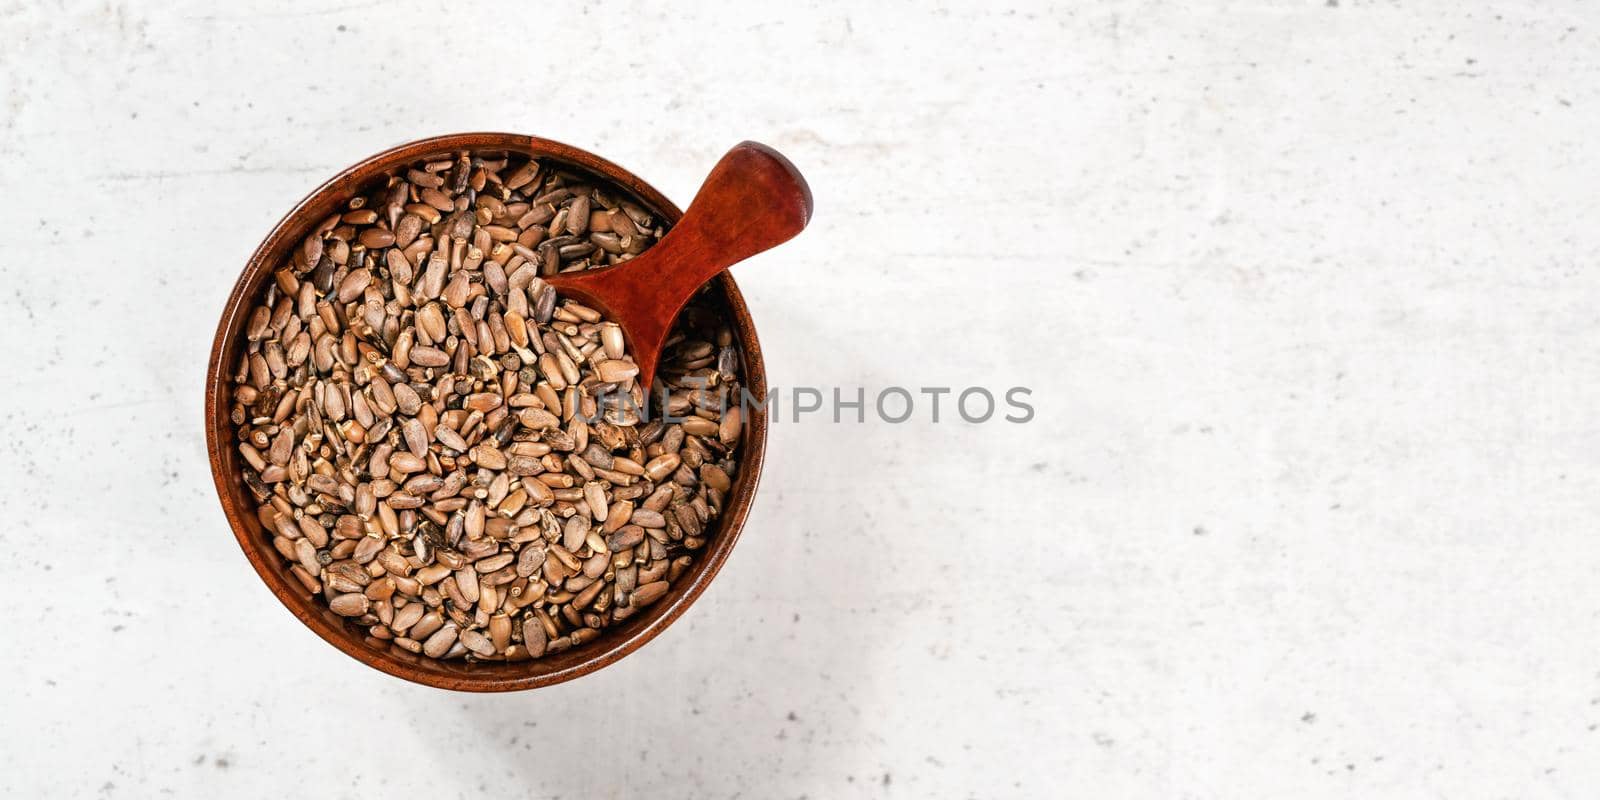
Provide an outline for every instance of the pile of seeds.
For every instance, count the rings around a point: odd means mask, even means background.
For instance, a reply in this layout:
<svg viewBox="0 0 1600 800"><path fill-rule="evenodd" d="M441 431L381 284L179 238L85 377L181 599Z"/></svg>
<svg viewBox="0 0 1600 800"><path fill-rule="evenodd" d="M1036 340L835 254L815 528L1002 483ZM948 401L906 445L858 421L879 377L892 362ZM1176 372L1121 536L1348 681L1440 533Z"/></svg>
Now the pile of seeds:
<svg viewBox="0 0 1600 800"><path fill-rule="evenodd" d="M739 360L726 320L704 297L689 306L668 342L648 405L619 329L593 310L559 298L540 276L618 263L643 252L665 232L659 220L616 190L550 164L501 153L456 153L414 165L320 222L273 277L248 321L231 407L246 486L259 504L258 518L300 584L376 638L431 657L516 661L558 652L594 639L603 629L660 599L691 564L723 507L734 475L741 432Z"/></svg>

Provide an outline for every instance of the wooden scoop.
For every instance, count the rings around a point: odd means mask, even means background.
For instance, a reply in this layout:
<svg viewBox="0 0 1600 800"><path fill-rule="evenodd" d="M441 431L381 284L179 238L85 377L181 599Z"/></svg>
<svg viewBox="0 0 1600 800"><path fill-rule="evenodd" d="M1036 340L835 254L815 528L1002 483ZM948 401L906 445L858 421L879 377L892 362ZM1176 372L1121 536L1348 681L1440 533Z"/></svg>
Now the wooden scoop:
<svg viewBox="0 0 1600 800"><path fill-rule="evenodd" d="M621 327L629 350L640 371L636 379L645 391L649 391L664 341L678 313L700 287L730 266L789 240L807 226L812 210L812 196L805 180L785 157L765 145L748 141L735 146L716 164L678 223L658 242L636 258L607 268L561 274L544 278L562 295L594 308Z"/></svg>

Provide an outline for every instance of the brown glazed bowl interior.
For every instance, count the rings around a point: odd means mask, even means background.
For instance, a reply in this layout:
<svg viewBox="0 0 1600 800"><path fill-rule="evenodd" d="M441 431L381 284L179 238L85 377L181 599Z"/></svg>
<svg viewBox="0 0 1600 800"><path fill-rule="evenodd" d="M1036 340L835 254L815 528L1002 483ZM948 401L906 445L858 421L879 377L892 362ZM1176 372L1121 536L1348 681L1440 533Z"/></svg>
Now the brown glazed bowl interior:
<svg viewBox="0 0 1600 800"><path fill-rule="evenodd" d="M723 272L710 288L715 303L727 313L743 360L745 386L757 403L747 409L739 470L724 509L700 554L664 597L639 614L605 629L596 640L540 659L516 662L440 661L413 654L375 637L330 611L293 578L256 516L256 504L243 485L240 456L229 414L232 404L233 381L249 310L273 272L311 228L342 205L345 200L404 165L439 154L461 151L504 151L529 155L577 172L588 173L632 194L634 201L674 225L682 211L637 176L593 154L553 141L515 134L475 133L435 137L392 148L342 171L305 198L279 222L251 256L226 302L211 353L205 395L205 423L210 462L220 501L238 543L268 588L299 620L326 641L368 666L410 681L445 689L482 692L537 688L576 678L612 663L642 646L680 616L714 578L736 541L747 516L761 472L767 428L765 375L761 353L750 314L730 273Z"/></svg>

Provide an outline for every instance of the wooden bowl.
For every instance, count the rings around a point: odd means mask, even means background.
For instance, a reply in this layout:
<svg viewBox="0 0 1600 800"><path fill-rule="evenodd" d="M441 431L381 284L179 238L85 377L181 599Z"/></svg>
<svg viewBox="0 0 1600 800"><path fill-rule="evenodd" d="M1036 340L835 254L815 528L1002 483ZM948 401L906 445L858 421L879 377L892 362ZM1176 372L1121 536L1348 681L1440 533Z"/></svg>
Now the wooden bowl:
<svg viewBox="0 0 1600 800"><path fill-rule="evenodd" d="M205 393L205 422L209 457L219 498L237 541L258 574L283 605L317 635L363 664L404 679L444 689L480 692L532 689L571 680L615 662L651 640L687 610L718 572L736 542L749 512L762 468L768 421L764 405L747 409L739 470L724 510L692 566L672 586L668 593L641 613L606 628L596 640L537 660L514 662L441 661L413 654L375 637L329 610L295 580L256 517L256 505L243 484L240 456L230 415L235 370L250 309L274 271L309 230L360 190L399 167L430 156L458 151L505 151L525 154L588 173L632 194L633 200L673 225L683 212L655 189L625 169L585 151L538 137L499 133L473 133L433 137L389 149L345 169L307 196L274 227L247 262L223 309L211 353ZM763 361L752 319L732 275L724 271L710 289L729 317L743 358L745 386L759 403L767 397Z"/></svg>

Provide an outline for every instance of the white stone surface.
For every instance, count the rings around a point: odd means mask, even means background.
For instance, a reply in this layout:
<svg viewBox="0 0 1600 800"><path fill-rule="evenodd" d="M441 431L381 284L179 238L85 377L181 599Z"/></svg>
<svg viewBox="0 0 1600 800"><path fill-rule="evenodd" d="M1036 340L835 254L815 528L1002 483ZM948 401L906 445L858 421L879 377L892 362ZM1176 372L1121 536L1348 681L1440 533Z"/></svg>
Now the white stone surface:
<svg viewBox="0 0 1600 800"><path fill-rule="evenodd" d="M952 797L1254 798L1593 797L1600 793L1600 462L1600 272L1596 272L1600 11L1582 2L1032 2L993 3L559 4L16 2L0 5L0 351L9 356L0 404L0 582L12 599L0 655L0 786L17 797ZM271 599L229 537L210 484L200 420L203 369L217 313L246 255L295 200L344 164L409 138L478 128L532 132L602 152L685 203L718 155L744 137L777 145L811 178L818 214L805 236L735 271L756 313L775 385L1033 387L1033 423L779 424L746 535L713 589L667 634L613 668L547 691L481 698L415 687L359 666L313 636Z"/></svg>

